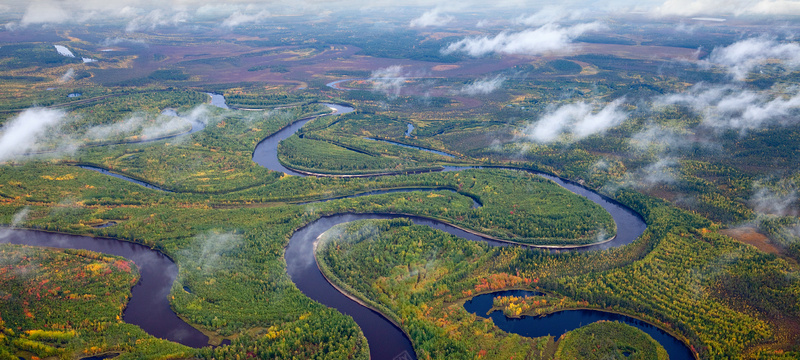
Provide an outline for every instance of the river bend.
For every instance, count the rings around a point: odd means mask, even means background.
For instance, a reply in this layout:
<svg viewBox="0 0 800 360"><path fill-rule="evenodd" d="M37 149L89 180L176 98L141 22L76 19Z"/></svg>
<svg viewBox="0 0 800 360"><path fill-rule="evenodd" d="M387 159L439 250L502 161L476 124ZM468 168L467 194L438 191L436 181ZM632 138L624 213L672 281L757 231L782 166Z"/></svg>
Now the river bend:
<svg viewBox="0 0 800 360"><path fill-rule="evenodd" d="M170 307L168 296L178 273L178 267L169 257L160 252L139 244L113 239L71 235L30 230L0 229L0 243L6 243L67 249L80 249L120 256L132 261L137 265L140 275L139 281L131 289L131 297L123 313L123 321L139 326L151 335L193 347L208 346L208 337L179 318Z"/></svg>
<svg viewBox="0 0 800 360"><path fill-rule="evenodd" d="M140 326L150 334L190 346L198 347L207 345L208 338L197 330L185 323L171 310L167 296L177 275L177 266L165 255L141 245L112 239L102 239L32 231L9 230L8 242L20 244L91 250L126 257L139 265L141 277L140 283L132 288L132 297L124 313L124 321ZM296 231L292 236L285 252L288 273L291 279L304 294L321 303L334 308L352 317L361 328L368 341L372 359L416 358L411 342L406 334L385 316L355 301L332 286L319 270L314 253L314 243L318 236L335 225L363 219L391 219L402 215L372 214L339 214L321 218ZM578 184L550 175L521 169L549 179L569 190L598 204L611 214L617 226L617 235L606 242L573 248L562 248L558 250L600 250L626 245L637 239L644 231L646 226L641 216L619 203ZM253 161L269 169L297 176L307 176L283 166L278 160L277 149L279 143L292 135L315 116L299 120L261 141L253 152ZM428 226L473 241L482 241L492 246L507 246L515 244L495 240L463 230L436 220L412 216L403 216L412 220L415 224ZM108 172L104 169L90 168L98 171L157 190L165 190L146 183ZM332 116L352 112L354 108L333 104L323 104L334 110ZM344 197L363 196L389 192L430 190L413 188L406 189L383 190ZM474 167L445 167L443 171L463 171ZM215 99L217 103L225 100Z"/></svg>
<svg viewBox="0 0 800 360"><path fill-rule="evenodd" d="M417 359L409 337L396 324L378 312L353 299L339 290L326 279L319 269L315 255L315 242L320 235L335 225L365 219L392 219L401 215L373 214L338 214L321 218L294 232L284 254L290 278L306 296L352 317L361 328L368 341L371 359ZM614 200L599 194L581 185L552 175L527 170L513 169L532 173L547 178L574 193L594 202L610 213L617 227L617 236L600 243L574 247L544 247L556 251L596 251L626 245L636 240L646 228L643 218L636 212ZM259 143L253 154L253 161L269 169L297 176L308 176L287 168L278 161L277 148L280 141L291 136L305 124L306 119L282 130ZM509 242L491 239L436 220L413 216L401 216L411 219L416 225L425 225L471 241L481 241L493 246L505 246L516 245ZM692 353L687 346L664 331L642 321L614 313L614 320L647 325L667 336L657 339L669 342L664 346L683 354L690 354L689 359L693 359ZM591 310L582 310L586 319L604 319L607 313ZM350 107L337 106L334 115L354 111ZM460 171L477 167L449 167L444 167L442 171ZM580 327L585 323L579 322L570 324L570 330ZM525 336L523 332L508 328L504 330ZM524 327L534 326L536 319L532 318ZM414 147L419 150L434 152L428 149ZM328 85L337 89L337 82ZM677 359L686 358L678 355ZM433 152L442 155L446 153Z"/></svg>

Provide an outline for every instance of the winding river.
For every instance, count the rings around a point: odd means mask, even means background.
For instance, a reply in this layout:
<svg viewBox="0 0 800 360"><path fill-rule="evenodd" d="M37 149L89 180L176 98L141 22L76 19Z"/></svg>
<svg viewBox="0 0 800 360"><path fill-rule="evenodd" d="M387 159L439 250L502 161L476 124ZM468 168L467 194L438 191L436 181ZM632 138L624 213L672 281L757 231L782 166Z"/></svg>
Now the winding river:
<svg viewBox="0 0 800 360"><path fill-rule="evenodd" d="M417 359L408 336L396 324L378 312L341 292L326 279L319 269L315 255L315 242L320 235L335 225L363 219L392 219L401 215L371 214L339 214L321 218L296 231L292 236L284 254L290 278L306 296L352 317L361 328L368 341L371 359ZM565 332L599 320L621 321L636 326L651 335L668 350L671 359L694 359L693 353L685 344L668 333L648 323L623 315L593 310L561 311L548 317L526 317L524 325L511 327L505 326L500 318L506 319L505 323L516 324L514 319L508 319L501 313L492 313L492 318L503 330L525 336L531 336L529 330L549 322L563 323ZM641 216L618 202L578 184L552 175L525 170L513 169L532 173L546 178L573 192L594 202L610 213L617 226L617 236L600 243L571 247L544 247L556 251L596 251L630 244L644 232L646 226ZM272 170L284 172L291 175L307 176L282 166L277 158L277 146L280 141L294 134L303 125L298 123L278 132L259 143L252 156L255 162ZM428 226L468 240L485 242L492 246L525 245L496 240L471 232L466 231L436 220L413 216L401 216L411 219L415 224ZM455 167L445 166L442 171L459 171L471 169L476 167ZM351 112L352 108L337 107L338 113ZM481 302L480 296L470 301ZM481 295L492 298L497 294ZM566 317L572 321L568 322L561 321ZM337 89L336 83L328 85ZM416 148L425 151L430 149Z"/></svg>
<svg viewBox="0 0 800 360"><path fill-rule="evenodd" d="M170 306L168 296L178 273L178 267L169 257L160 252L139 244L108 238L100 238L44 232L40 231L0 228L0 244L5 243L68 249L80 249L121 256L134 262L139 269L140 279L131 289L131 297L123 313L123 320L128 323L137 325L151 335L193 347L207 346L209 338L177 316ZM79 167L95 171L155 190L168 192L170 191L152 184L109 171L99 167L87 165L79 165ZM125 143L144 143L174 138L188 135L203 130L206 124L190 120L192 127L189 131L179 134L150 139L129 142ZM223 96L210 93L212 105L227 108ZM161 114L174 117L179 116L174 110L166 108ZM98 227L114 226L117 222L109 222Z"/></svg>
<svg viewBox="0 0 800 360"><path fill-rule="evenodd" d="M334 81L326 84L329 87L338 90L342 90L346 91L357 90L357 89L342 87L338 84L345 82L353 81L368 80L368 78L358 78L354 79L343 79Z"/></svg>
<svg viewBox="0 0 800 360"><path fill-rule="evenodd" d="M28 230L7 230L9 235L3 241L20 244L66 248L84 249L123 256L136 262L140 269L141 280L132 290L132 297L124 314L125 321L140 326L150 334L195 347L207 346L207 337L178 318L170 308L167 296L177 275L177 266L165 255L141 245L115 240L47 233ZM372 359L410 359L416 356L408 336L395 324L382 315L345 295L328 282L318 268L314 254L314 244L318 236L335 225L362 219L391 219L401 215L371 214L339 214L321 218L296 231L292 236L284 252L289 276L301 291L312 299L352 316L367 338ZM549 248L553 251L580 250L599 250L626 245L638 238L647 227L639 215L617 202L580 185L551 175L527 171L552 180L565 188L598 204L611 214L617 226L616 236L601 243L574 247ZM277 148L280 141L291 136L314 117L309 117L296 122L261 141L253 152L253 161L269 169L297 176L307 176L283 166L278 160ZM410 219L416 224L428 226L473 241L482 241L492 246L520 245L485 237L436 220L412 216L401 216ZM101 172L157 190L164 189L99 168L86 166L86 168ZM381 190L348 196L361 196L400 191L430 191L435 189L405 189ZM354 111L351 107L324 103L338 115ZM443 171L463 171L474 167L444 167ZM618 315L622 318L634 319Z"/></svg>
<svg viewBox="0 0 800 360"><path fill-rule="evenodd" d="M170 307L168 296L178 273L177 265L167 256L160 252L139 244L113 239L71 235L28 230L0 229L0 243L6 243L57 248L82 249L124 257L136 263L140 273L140 280L131 289L131 297L123 313L123 321L139 326L151 335L193 347L208 346L208 337L179 318Z"/></svg>
<svg viewBox="0 0 800 360"><path fill-rule="evenodd" d="M271 170L282 172L290 175L301 176L305 175L287 168L282 165L278 160L277 148L280 141L289 138L301 128L309 121L318 117L317 115L299 120L275 133L267 137L258 144L255 149L252 157L254 162ZM351 107L332 104L321 104L329 107L334 111L332 114L339 115L348 113L355 110Z"/></svg>

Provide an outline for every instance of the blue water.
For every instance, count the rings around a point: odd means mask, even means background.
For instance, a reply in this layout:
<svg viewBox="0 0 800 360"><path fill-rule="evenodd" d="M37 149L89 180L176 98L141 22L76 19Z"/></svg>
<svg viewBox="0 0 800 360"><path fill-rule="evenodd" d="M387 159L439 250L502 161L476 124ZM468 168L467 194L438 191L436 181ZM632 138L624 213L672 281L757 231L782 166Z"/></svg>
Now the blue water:
<svg viewBox="0 0 800 360"><path fill-rule="evenodd" d="M229 109L229 108L226 103L226 101L223 95L211 93L205 93L208 94L211 98L210 105L225 109Z"/></svg>
<svg viewBox="0 0 800 360"><path fill-rule="evenodd" d="M143 245L114 239L41 232L31 230L3 229L0 233L0 243L21 244L32 246L38 246L87 250L124 257L137 265L140 276L139 281L131 289L131 296L122 314L122 319L127 323L134 324L155 337L177 342L187 346L198 348L208 346L208 337L188 324L174 313L170 305L168 295L178 274L178 267L169 257L160 252Z"/></svg>
<svg viewBox="0 0 800 360"><path fill-rule="evenodd" d="M499 328L507 332L529 337L539 337L551 335L557 338L567 332L598 321L616 321L636 327L649 335L666 349L670 360L695 360L692 351L683 342L661 329L644 321L619 314L595 310L566 310L543 316L523 316L519 318L508 318L500 311L495 311L488 315ZM464 304L464 308L469 312L482 317L487 317L487 313L493 306L493 298L503 296L530 296L541 295L541 293L521 290L511 290L479 295L468 301Z"/></svg>
<svg viewBox="0 0 800 360"><path fill-rule="evenodd" d="M85 165L79 165L79 167L84 169L96 171L104 174L124 180L145 187L149 189L167 192L172 192L165 189L149 183L131 178L127 176L115 173L103 168L93 166ZM110 223L105 226L111 226L117 223ZM104 225L99 227L105 227Z"/></svg>

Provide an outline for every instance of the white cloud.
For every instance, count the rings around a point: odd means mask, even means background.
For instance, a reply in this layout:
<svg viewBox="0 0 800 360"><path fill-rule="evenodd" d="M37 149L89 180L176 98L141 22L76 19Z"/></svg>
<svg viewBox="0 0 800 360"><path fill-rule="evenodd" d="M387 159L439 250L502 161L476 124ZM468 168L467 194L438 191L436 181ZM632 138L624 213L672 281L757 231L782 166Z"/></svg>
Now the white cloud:
<svg viewBox="0 0 800 360"><path fill-rule="evenodd" d="M19 226L20 225L24 224L30 212L30 210L29 206L25 206L23 209L13 215L12 220L11 227L14 228Z"/></svg>
<svg viewBox="0 0 800 360"><path fill-rule="evenodd" d="M766 214L782 216L797 216L797 210L795 206L798 199L798 195L796 189L787 182L779 183L779 187L783 187L784 192L771 189L760 182L757 181L753 183L754 194L750 197L749 202L756 212L760 214Z"/></svg>
<svg viewBox="0 0 800 360"><path fill-rule="evenodd" d="M181 11L170 13L161 9L155 9L144 15L136 17L129 22L126 27L126 32L132 32L144 30L153 30L159 27L171 26L175 26L181 23L188 21L189 17L188 13Z"/></svg>
<svg viewBox="0 0 800 360"><path fill-rule="evenodd" d="M752 71L757 67L764 64L769 60L779 60L786 66L792 68L796 68L800 67L800 45L793 43L780 43L772 39L760 38L751 38L734 43L726 47L716 48L710 54L707 61L702 63L706 65L718 65L726 67L730 74L737 80L744 80L748 75Z"/></svg>
<svg viewBox="0 0 800 360"><path fill-rule="evenodd" d="M115 37L113 38L107 38L102 41L100 45L107 46L112 46L128 44L141 45L147 45L145 41L140 39L126 38Z"/></svg>
<svg viewBox="0 0 800 360"><path fill-rule="evenodd" d="M89 128L82 137L85 141L100 142L109 139L117 139L123 137L137 136L141 140L154 139L177 133L185 129L187 124L200 123L204 125L208 123L208 116L206 106L199 106L190 111L187 115L181 116L173 112L168 114L162 114L153 119L143 114L135 115L121 122L104 125L99 125Z"/></svg>
<svg viewBox="0 0 800 360"><path fill-rule="evenodd" d="M629 141L631 149L641 154L649 154L656 155L660 157L671 156L679 156L684 153L687 149L693 148L701 148L708 151L722 151L721 145L715 140L693 133L691 129L677 128L673 128L655 124L648 124L640 131L632 135Z"/></svg>
<svg viewBox="0 0 800 360"><path fill-rule="evenodd" d="M26 26L32 24L55 23L63 23L71 20L72 13L63 7L61 2L50 0L33 0L25 11L21 20L20 21L21 26Z"/></svg>
<svg viewBox="0 0 800 360"><path fill-rule="evenodd" d="M192 269L197 269L200 274L207 276L225 268L225 261L222 261L225 253L230 251L243 244L242 236L231 232L220 232L212 230L195 236L192 248L181 251L180 256L182 256L186 262L190 263Z"/></svg>
<svg viewBox="0 0 800 360"><path fill-rule="evenodd" d="M800 237L800 223L798 223L798 224L792 227L787 228L786 230L792 235L796 237Z"/></svg>
<svg viewBox="0 0 800 360"><path fill-rule="evenodd" d="M58 128L65 121L65 114L63 111L44 108L33 108L24 111L16 117L8 121L2 129L2 134L0 134L0 162L11 160L25 153L40 151L41 145L39 142L47 133Z"/></svg>
<svg viewBox="0 0 800 360"><path fill-rule="evenodd" d="M95 0L84 0L71 2L54 0L34 0L30 2L22 2L17 4L17 9L21 5L24 12L19 25L23 27L34 24L84 23L90 21L131 18L147 12L138 6L152 8L163 7L169 11L181 7L169 0L165 2L153 0L121 0L117 1Z"/></svg>
<svg viewBox="0 0 800 360"><path fill-rule="evenodd" d="M675 31L684 33L693 34L699 27L699 26L695 24L689 25L683 22L680 22L679 24L675 26Z"/></svg>
<svg viewBox="0 0 800 360"><path fill-rule="evenodd" d="M417 27L421 28L428 27L444 26L454 20L454 16L440 14L440 8L435 8L431 10L424 13L419 17L412 20L409 24L410 27Z"/></svg>
<svg viewBox="0 0 800 360"><path fill-rule="evenodd" d="M140 133L141 139L153 139L174 134L186 128L186 124L202 124L204 127L209 121L207 107L203 106L198 106L184 116L168 116L168 119L164 119L163 116L159 116L154 124L141 129Z"/></svg>
<svg viewBox="0 0 800 360"><path fill-rule="evenodd" d="M529 125L523 130L524 135L535 142L546 143L555 141L563 134L570 134L573 139L578 140L594 134L603 133L607 130L624 122L628 115L619 108L624 99L617 99L596 111L597 105L581 102L565 105L547 113L536 122Z"/></svg>
<svg viewBox="0 0 800 360"><path fill-rule="evenodd" d="M750 8L750 11L755 14L774 15L796 15L800 14L800 1L782 0L763 0L758 2Z"/></svg>
<svg viewBox="0 0 800 360"><path fill-rule="evenodd" d="M402 87L405 83L407 79L403 74L403 68L399 65L395 65L389 67L373 71L369 80L373 83L373 89L394 96L398 96Z"/></svg>
<svg viewBox="0 0 800 360"><path fill-rule="evenodd" d="M425 6L434 8L413 21L412 27L441 26L453 17L441 14L445 8L449 13L464 12L490 11L494 9L512 9L523 13L540 6L529 1L515 0L502 0L490 2L467 1L457 2L438 0L416 0L412 1L382 0L368 2L358 1L331 1L313 0L293 1L279 0L275 1L231 0L211 4L206 0L90 0L70 1L58 0L5 0L0 7L24 13L22 19L13 19L25 26L32 24L63 23L78 23L110 19L128 19L145 14L157 8L167 13L188 11L201 20L221 20L246 7L258 7L276 14L303 14L312 16L325 13L331 9L386 12L401 6ZM533 16L519 19L535 26L561 20L574 20L590 12L605 11L615 13L622 13L634 10L646 10L655 15L683 15L687 16L713 14L755 15L773 15L800 14L800 3L796 0L732 0L728 1L708 0L650 0L643 2L635 2L628 0L613 0L601 3L591 2L552 3L565 5L547 6Z"/></svg>
<svg viewBox="0 0 800 360"><path fill-rule="evenodd" d="M649 187L661 184L673 183L676 181L675 168L679 166L679 163L675 160L671 158L663 158L654 163L650 164L639 170L639 180L638 185Z"/></svg>
<svg viewBox="0 0 800 360"><path fill-rule="evenodd" d="M256 13L248 13L240 11L237 11L232 14L221 23L221 26L230 28L238 26L243 24L254 23L258 23L270 17L269 11L263 10Z"/></svg>
<svg viewBox="0 0 800 360"><path fill-rule="evenodd" d="M632 148L639 151L648 151L654 148L663 152L668 147L670 147L674 144L679 144L683 145L683 137L678 137L674 130L664 127L656 125L652 125L646 127L641 131L632 136L629 142Z"/></svg>
<svg viewBox="0 0 800 360"><path fill-rule="evenodd" d="M729 85L723 86L710 86L699 83L683 93L662 97L656 100L657 105L667 105L674 104L685 105L703 116L702 125L720 130L734 129L741 132L776 124L785 125L798 123L797 113L800 108L800 89L796 88L761 92L756 92Z"/></svg>
<svg viewBox="0 0 800 360"><path fill-rule="evenodd" d="M123 6L125 7L121 7L118 11L118 15L125 18L131 18L140 15L145 12L144 10L136 7L130 6Z"/></svg>
<svg viewBox="0 0 800 360"><path fill-rule="evenodd" d="M738 16L745 15L800 15L800 2L791 0L729 0L725 1L711 0L668 0L653 9L653 14L665 16L685 16L719 14L730 14Z"/></svg>
<svg viewBox="0 0 800 360"><path fill-rule="evenodd" d="M61 76L60 80L58 81L62 83L67 82L73 79L75 74L75 70L73 68L69 68L65 74Z"/></svg>
<svg viewBox="0 0 800 360"><path fill-rule="evenodd" d="M641 189L647 189L666 184L672 184L676 182L678 178L676 174L678 173L680 164L673 157L662 157L656 161L633 171L628 171L617 181L609 183L604 186L604 191L615 192L621 187L629 187Z"/></svg>
<svg viewBox="0 0 800 360"><path fill-rule="evenodd" d="M202 105L195 108L185 115L168 116L163 114L155 117L136 115L117 123L92 126L79 132L63 130L76 119L62 111L44 108L32 108L24 111L14 118L8 121L4 127L0 129L0 162L25 158L34 153L41 153L50 157L73 153L82 145L126 138L136 137L140 140L154 139L176 134L187 128L187 124L200 128L210 122L206 106Z"/></svg>
<svg viewBox="0 0 800 360"><path fill-rule="evenodd" d="M606 27L597 21L567 27L563 27L553 24L547 24L536 29L530 29L514 33L502 32L493 37L469 37L448 45L442 52L446 54L457 52L463 52L475 57L493 53L537 55L548 52L566 50L571 48L573 39L587 32L596 31Z"/></svg>
<svg viewBox="0 0 800 360"><path fill-rule="evenodd" d="M501 87L506 78L499 75L493 78L486 78L479 80L475 81L469 85L465 85L460 91L460 93L472 96L479 95L488 94L496 90Z"/></svg>
<svg viewBox="0 0 800 360"><path fill-rule="evenodd" d="M212 3L200 6L195 12L195 17L201 19L205 20L216 19L220 19L228 17L234 13L241 10L241 6L236 5L228 3Z"/></svg>
<svg viewBox="0 0 800 360"><path fill-rule="evenodd" d="M114 137L129 136L136 130L141 128L144 124L146 120L143 116L133 116L120 123L118 123L94 126L87 131L86 132L83 137L90 141L101 141L107 138Z"/></svg>
<svg viewBox="0 0 800 360"><path fill-rule="evenodd" d="M543 25L556 23L563 20L578 20L586 17L588 9L568 9L564 7L556 6L547 6L536 13L527 17L522 16L514 20L518 24L529 26L543 26Z"/></svg>

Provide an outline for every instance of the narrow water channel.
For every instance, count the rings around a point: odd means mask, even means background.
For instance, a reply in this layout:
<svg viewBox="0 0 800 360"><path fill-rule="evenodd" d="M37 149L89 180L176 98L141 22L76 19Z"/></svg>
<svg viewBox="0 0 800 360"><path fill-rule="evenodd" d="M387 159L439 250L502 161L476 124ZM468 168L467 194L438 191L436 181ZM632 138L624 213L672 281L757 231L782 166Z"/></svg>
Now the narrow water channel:
<svg viewBox="0 0 800 360"><path fill-rule="evenodd" d="M301 176L305 175L294 171L283 166L278 159L278 155L277 151L278 145L281 141L288 138L297 132L304 125L309 121L317 117L316 116L299 120L275 133L267 137L257 144L252 156L254 162L268 169L285 173L290 175ZM330 115L339 115L348 113L354 111L354 108L341 105L322 103L335 111Z"/></svg>

